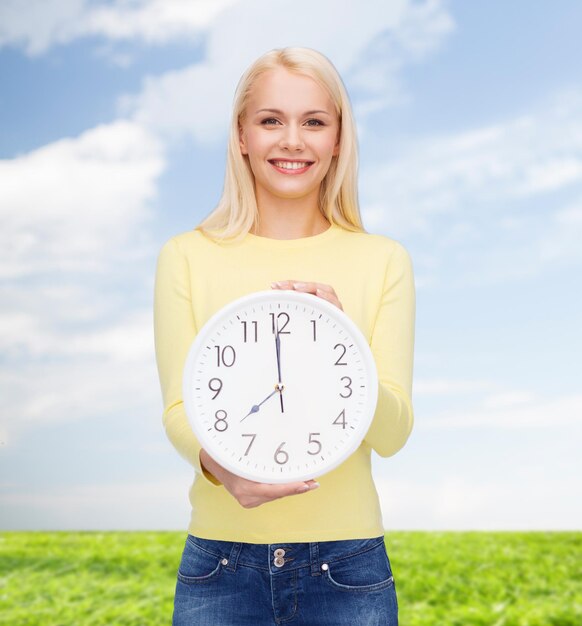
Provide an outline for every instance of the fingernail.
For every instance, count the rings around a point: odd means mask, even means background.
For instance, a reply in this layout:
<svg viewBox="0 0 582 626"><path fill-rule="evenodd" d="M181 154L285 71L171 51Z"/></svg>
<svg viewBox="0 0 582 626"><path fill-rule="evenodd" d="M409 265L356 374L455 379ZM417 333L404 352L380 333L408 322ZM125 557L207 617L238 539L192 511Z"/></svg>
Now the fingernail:
<svg viewBox="0 0 582 626"><path fill-rule="evenodd" d="M306 484L304 484L304 485L298 488L297 492L299 493L303 493L307 492L310 488L310 486Z"/></svg>
<svg viewBox="0 0 582 626"><path fill-rule="evenodd" d="M302 282L296 282L294 283L293 284L294 288L304 288L306 285L306 283Z"/></svg>
<svg viewBox="0 0 582 626"><path fill-rule="evenodd" d="M277 282L272 282L270 286L274 288L279 287L279 283Z"/></svg>
<svg viewBox="0 0 582 626"><path fill-rule="evenodd" d="M320 483L318 482L313 482L309 487L310 490L313 490L319 487L320 485Z"/></svg>

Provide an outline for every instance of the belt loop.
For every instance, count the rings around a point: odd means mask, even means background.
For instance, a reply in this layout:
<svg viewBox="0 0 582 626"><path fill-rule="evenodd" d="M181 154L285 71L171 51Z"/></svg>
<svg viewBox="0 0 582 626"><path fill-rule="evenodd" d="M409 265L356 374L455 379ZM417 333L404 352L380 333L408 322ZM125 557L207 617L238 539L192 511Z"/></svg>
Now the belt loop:
<svg viewBox="0 0 582 626"><path fill-rule="evenodd" d="M311 573L312 576L317 576L321 575L319 560L319 542L310 542L309 546L310 546Z"/></svg>
<svg viewBox="0 0 582 626"><path fill-rule="evenodd" d="M242 549L242 543L238 543L234 542L232 545L229 557L228 558L228 563L225 567L229 570L235 572L237 564L241 549Z"/></svg>

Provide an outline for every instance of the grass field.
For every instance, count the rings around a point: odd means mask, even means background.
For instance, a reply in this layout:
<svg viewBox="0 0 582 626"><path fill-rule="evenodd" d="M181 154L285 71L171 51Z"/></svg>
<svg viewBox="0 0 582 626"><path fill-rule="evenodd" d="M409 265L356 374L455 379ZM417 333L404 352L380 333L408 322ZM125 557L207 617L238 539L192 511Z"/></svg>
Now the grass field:
<svg viewBox="0 0 582 626"><path fill-rule="evenodd" d="M386 535L386 544L395 576L402 626L582 626L582 532L391 532ZM0 623L12 626L154 626L170 625L176 572L185 537L182 532L0 532Z"/></svg>

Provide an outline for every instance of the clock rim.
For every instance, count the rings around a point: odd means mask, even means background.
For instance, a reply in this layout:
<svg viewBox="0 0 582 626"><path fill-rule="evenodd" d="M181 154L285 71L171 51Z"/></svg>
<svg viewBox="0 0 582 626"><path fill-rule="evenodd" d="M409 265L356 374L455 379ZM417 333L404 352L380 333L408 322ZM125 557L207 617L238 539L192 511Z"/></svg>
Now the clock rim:
<svg viewBox="0 0 582 626"><path fill-rule="evenodd" d="M251 303L275 300L283 294L287 298L312 305L315 301L317 305L333 317L337 317L351 333L358 345L359 350L365 362L366 370L370 373L368 411L357 430L361 432L361 437L354 438L338 457L321 471L321 468L293 475L268 477L268 481L231 463L228 458L216 458L217 462L231 472L248 480L266 484L285 484L304 481L320 477L335 469L350 457L361 445L372 423L378 399L378 374L374 357L366 337L354 321L339 307L313 294L287 289L279 290L262 290L249 293L229 302L208 318L190 345L184 364L182 380L182 396L189 425L202 448L206 449L208 444L213 447L211 440L192 416L196 413L191 391L192 371L195 365L195 357L201 353L202 344L205 344L210 332L223 318L227 318L235 311ZM214 458L211 450L206 451Z"/></svg>

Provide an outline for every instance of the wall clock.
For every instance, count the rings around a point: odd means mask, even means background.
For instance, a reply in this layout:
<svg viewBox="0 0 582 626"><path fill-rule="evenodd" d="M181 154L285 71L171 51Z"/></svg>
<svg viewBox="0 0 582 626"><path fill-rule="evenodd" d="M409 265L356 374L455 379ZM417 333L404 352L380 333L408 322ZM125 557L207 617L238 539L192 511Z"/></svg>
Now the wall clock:
<svg viewBox="0 0 582 626"><path fill-rule="evenodd" d="M270 290L251 293L229 303L213 315L202 327L191 345L184 365L183 398L189 422L202 447L224 468L249 480L267 483L286 483L316 478L335 468L357 449L370 426L377 405L378 383L376 365L370 348L362 332L343 310L315 295L288 290Z"/></svg>

